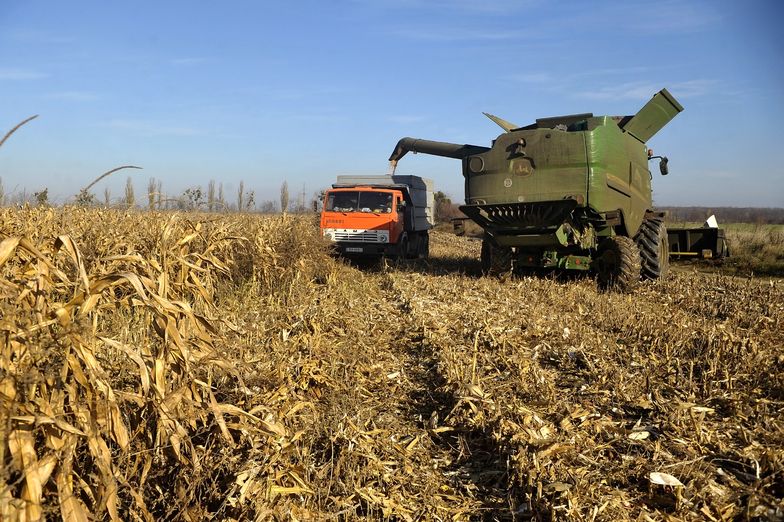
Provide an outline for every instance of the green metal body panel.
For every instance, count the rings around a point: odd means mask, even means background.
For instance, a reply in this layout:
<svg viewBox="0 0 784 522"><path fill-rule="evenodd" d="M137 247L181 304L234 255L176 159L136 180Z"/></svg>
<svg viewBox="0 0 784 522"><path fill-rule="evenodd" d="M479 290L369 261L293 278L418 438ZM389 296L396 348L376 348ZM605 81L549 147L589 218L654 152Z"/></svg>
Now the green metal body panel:
<svg viewBox="0 0 784 522"><path fill-rule="evenodd" d="M568 255L578 255L594 249L601 238L615 234L633 237L637 232L647 212L652 209L651 175L648 166L648 152L645 142L684 108L665 90L658 92L635 116L596 116L586 114L540 119L534 124L520 127L495 116L487 115L506 131L494 140L491 148L403 138L390 158L393 168L406 152L412 151L462 159L466 205L460 208L484 229L487 235L499 246L515 248L518 252L553 251ZM564 261L570 268L573 261Z"/></svg>
<svg viewBox="0 0 784 522"><path fill-rule="evenodd" d="M646 142L678 114L684 109L667 90L665 88L656 95L629 121L622 125L625 131L636 138L641 142Z"/></svg>

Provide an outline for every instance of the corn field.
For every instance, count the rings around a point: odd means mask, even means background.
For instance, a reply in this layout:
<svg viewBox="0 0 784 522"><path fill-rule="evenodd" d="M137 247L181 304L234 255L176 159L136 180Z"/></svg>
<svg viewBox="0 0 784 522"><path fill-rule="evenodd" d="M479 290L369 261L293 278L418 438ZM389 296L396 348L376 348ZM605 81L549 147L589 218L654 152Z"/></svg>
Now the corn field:
<svg viewBox="0 0 784 522"><path fill-rule="evenodd" d="M784 288L781 281L677 270L667 281L643 285L632 295L599 293L592 279L551 276L492 278L479 275L479 242L439 232L432 234L430 260L356 267L331 256L311 217L185 214L70 208L0 210L0 519L5 520L415 520L760 520L784 518Z"/></svg>

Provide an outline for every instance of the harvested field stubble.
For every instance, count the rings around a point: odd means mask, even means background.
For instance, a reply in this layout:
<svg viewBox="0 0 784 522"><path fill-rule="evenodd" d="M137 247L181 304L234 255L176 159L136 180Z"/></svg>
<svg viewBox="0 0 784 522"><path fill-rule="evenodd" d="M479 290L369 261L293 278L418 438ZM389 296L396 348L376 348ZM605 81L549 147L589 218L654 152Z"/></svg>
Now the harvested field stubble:
<svg viewBox="0 0 784 522"><path fill-rule="evenodd" d="M0 520L57 518L84 520L88 514L107 519L320 519L391 518L404 520L569 518L577 520L774 518L784 516L784 380L781 335L784 301L781 282L679 273L665 283L644 285L633 295L600 294L591 280L560 282L547 278L478 278L478 242L434 233L431 260L359 270L330 257L309 218L137 213L77 209L0 211L0 216L0 478Z"/></svg>

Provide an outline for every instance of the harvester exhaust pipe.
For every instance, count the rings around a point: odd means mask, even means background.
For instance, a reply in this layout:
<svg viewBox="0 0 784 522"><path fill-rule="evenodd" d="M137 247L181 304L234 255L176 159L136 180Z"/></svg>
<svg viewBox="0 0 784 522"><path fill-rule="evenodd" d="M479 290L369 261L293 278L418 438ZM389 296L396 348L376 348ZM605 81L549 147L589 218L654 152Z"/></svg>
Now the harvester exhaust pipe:
<svg viewBox="0 0 784 522"><path fill-rule="evenodd" d="M457 159L462 159L475 154L486 152L491 149L486 147L464 144L458 144L419 139L407 137L400 139L389 159L390 165L390 173L394 174L396 167L398 161L408 152L421 153Z"/></svg>

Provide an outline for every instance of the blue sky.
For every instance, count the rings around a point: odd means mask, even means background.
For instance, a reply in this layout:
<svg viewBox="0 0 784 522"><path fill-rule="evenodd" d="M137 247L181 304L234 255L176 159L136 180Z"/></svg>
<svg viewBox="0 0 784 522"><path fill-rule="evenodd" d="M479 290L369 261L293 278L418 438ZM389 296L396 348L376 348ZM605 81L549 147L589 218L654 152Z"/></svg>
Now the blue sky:
<svg viewBox="0 0 784 522"><path fill-rule="evenodd" d="M648 144L670 158L670 176L654 178L655 202L661 205L784 206L784 162L778 153L784 146L784 32L777 27L784 18L784 2L679 0L607 2L524 0L355 0L311 2L86 1L0 0L0 135L32 113L41 117L19 130L0 150L0 173L6 192L48 189L54 200L65 201L98 175L118 165L135 164L145 170L121 172L94 187L100 199L106 185L118 199L130 174L140 197L150 176L162 180L164 191L172 195L215 178L232 195L242 179L259 201L278 199L280 183L286 179L293 194L305 188L308 194L329 185L337 174L384 174L392 147L403 136L486 145L502 131L480 113L487 111L524 126L539 117L573 113L634 114L659 88L668 87L686 109ZM462 200L463 182L458 161L422 155L403 158L397 172L428 176L456 200Z"/></svg>

